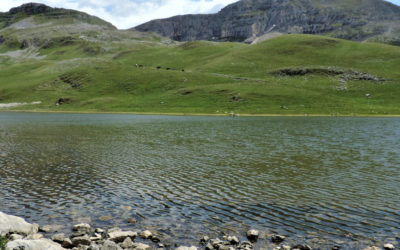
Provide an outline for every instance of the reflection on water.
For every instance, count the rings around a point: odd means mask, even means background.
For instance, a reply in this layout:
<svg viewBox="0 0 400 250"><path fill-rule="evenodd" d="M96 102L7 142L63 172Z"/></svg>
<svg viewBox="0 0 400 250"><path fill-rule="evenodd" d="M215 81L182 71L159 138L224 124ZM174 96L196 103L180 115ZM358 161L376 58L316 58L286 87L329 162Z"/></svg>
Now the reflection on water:
<svg viewBox="0 0 400 250"><path fill-rule="evenodd" d="M68 229L73 223L85 221L95 225L107 227L117 225L123 228L152 228L180 243L195 242L205 233L216 237L221 230L240 234L251 227L267 232L275 232L287 235L292 241L314 243L316 236L327 245L342 241L350 248L361 242L382 241L400 236L400 146L400 119L360 118L261 118L193 117L65 114L28 114L0 113L0 211L25 217L37 223L63 225ZM127 224L129 218L138 219L138 225Z"/></svg>

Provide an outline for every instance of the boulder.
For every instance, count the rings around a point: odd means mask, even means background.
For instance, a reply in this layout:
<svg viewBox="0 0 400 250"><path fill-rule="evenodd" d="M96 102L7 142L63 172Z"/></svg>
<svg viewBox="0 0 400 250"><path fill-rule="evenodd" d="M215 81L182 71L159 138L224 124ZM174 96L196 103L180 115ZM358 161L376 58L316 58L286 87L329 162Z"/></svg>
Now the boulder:
<svg viewBox="0 0 400 250"><path fill-rule="evenodd" d="M0 212L0 235L5 235L11 233L15 233L19 234L26 235L34 234L38 232L39 226L36 224L31 224L27 222L22 218L16 216L8 215L4 213Z"/></svg>
<svg viewBox="0 0 400 250"><path fill-rule="evenodd" d="M108 239L117 243L123 242L127 237L134 239L137 235L137 233L132 231L111 231L113 232L108 232L107 235Z"/></svg>
<svg viewBox="0 0 400 250"><path fill-rule="evenodd" d="M7 250L23 249L26 250L62 250L66 248L61 247L61 245L52 241L48 239L40 239L38 240L18 240L12 241L8 243L7 244L5 248Z"/></svg>

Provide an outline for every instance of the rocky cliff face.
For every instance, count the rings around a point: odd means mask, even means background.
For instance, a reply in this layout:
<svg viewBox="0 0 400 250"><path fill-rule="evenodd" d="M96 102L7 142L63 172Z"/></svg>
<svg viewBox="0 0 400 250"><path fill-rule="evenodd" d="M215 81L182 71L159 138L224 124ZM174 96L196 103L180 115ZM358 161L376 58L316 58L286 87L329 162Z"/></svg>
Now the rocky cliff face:
<svg viewBox="0 0 400 250"><path fill-rule="evenodd" d="M251 42L257 38L271 32L290 33L322 34L345 39L361 41L369 39L390 42L400 41L400 7L381 0L242 0L224 8L218 14L200 15L190 15L178 16L166 19L155 20L141 25L135 28L140 31L153 32L180 41L202 40Z"/></svg>

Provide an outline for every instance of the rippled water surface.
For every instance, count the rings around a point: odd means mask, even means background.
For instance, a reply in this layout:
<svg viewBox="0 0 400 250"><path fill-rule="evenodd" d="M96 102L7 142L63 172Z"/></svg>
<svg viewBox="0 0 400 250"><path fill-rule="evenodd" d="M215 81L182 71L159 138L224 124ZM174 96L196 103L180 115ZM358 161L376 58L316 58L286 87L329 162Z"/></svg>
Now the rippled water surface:
<svg viewBox="0 0 400 250"><path fill-rule="evenodd" d="M289 242L326 245L339 244L351 248L389 240L397 245L400 234L400 118L287 118L277 117L264 118L192 117L112 115L0 113L0 210L41 224L60 225L61 231L75 223L83 221L102 227L117 225L123 228L150 228L178 243L196 243L202 235L218 236L221 231L243 236L243 232L250 228L255 228L267 233L279 233L289 236ZM129 218L138 219L136 224L127 224Z"/></svg>

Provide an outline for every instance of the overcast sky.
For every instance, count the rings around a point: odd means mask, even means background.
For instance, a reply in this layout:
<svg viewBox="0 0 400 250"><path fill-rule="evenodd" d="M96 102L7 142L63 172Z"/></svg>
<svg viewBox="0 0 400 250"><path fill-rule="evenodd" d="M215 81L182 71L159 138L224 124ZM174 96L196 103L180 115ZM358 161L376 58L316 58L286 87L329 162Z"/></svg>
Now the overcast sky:
<svg viewBox="0 0 400 250"><path fill-rule="evenodd" d="M120 29L124 29L131 28L145 22L155 19L164 18L176 15L206 13L216 13L223 7L238 0L0 0L0 12L5 12L12 8L27 2L34 2L43 3L53 7L59 7L79 10L99 17L112 23ZM390 0L390 2L400 5L400 0Z"/></svg>

